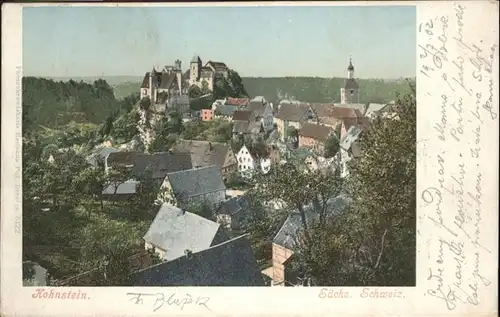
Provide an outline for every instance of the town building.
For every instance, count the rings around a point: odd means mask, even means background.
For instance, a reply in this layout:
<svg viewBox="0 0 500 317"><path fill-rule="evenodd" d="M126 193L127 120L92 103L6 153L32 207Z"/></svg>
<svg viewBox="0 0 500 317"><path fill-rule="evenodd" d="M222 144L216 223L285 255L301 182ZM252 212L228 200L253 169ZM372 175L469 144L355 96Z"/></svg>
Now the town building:
<svg viewBox="0 0 500 317"><path fill-rule="evenodd" d="M214 111L211 109L201 109L200 112L200 116L202 121L211 121L214 117Z"/></svg>
<svg viewBox="0 0 500 317"><path fill-rule="evenodd" d="M258 266L249 241L247 235L243 235L199 251L196 251L186 248L183 256L177 258L171 261L167 261L133 273L133 286L238 286L242 287L247 286L265 286L264 280ZM194 228L188 232L198 240L203 240L203 236L199 235Z"/></svg>
<svg viewBox="0 0 500 317"><path fill-rule="evenodd" d="M220 169L216 166L208 166L210 167L192 168L194 169L180 171L167 174L161 186L162 192L158 200L171 203L181 208L188 206L193 203L205 203L212 207L217 207L226 197L226 189Z"/></svg>
<svg viewBox="0 0 500 317"><path fill-rule="evenodd" d="M300 129L302 122L306 121L313 118L313 113L308 103L288 102L284 102L280 102L278 112L275 119L279 136L281 141L285 141L289 137L288 132L291 127L295 128L296 130Z"/></svg>
<svg viewBox="0 0 500 317"><path fill-rule="evenodd" d="M299 147L307 147L311 149L315 152L321 155L324 153L324 149L326 140L336 131L328 126L305 122L302 125L298 132L299 136Z"/></svg>
<svg viewBox="0 0 500 317"><path fill-rule="evenodd" d="M302 220L298 210L290 214L274 238L272 245L272 269L268 268L262 271L272 279L272 286L296 286L301 284L301 272L295 269L293 264L294 258L294 254L302 242L303 232L304 232ZM334 215L345 211L350 201L349 199L343 196L339 196L330 199L327 203L326 210L328 218ZM306 216L305 219L308 224L319 219L319 212L315 210L311 203L303 208Z"/></svg>
<svg viewBox="0 0 500 317"><path fill-rule="evenodd" d="M228 237L218 223L204 218L195 214L186 211L165 202L161 206L156 216L144 237L145 245L145 250L153 250L162 260L171 261L183 256L186 249L194 252L198 252L228 240Z"/></svg>
<svg viewBox="0 0 500 317"><path fill-rule="evenodd" d="M180 139L172 148L172 153L189 153L191 156L191 161L193 165L193 168L198 168L212 166L217 166L225 179L230 173L237 171L237 159L230 145L222 143L205 141L191 140L186 140Z"/></svg>

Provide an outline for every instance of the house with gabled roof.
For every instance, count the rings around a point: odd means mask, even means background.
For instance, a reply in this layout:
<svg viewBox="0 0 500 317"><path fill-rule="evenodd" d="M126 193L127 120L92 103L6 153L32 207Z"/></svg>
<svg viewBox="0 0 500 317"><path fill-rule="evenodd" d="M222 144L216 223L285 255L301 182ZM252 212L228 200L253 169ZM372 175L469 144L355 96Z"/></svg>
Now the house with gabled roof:
<svg viewBox="0 0 500 317"><path fill-rule="evenodd" d="M305 122L302 125L298 132L299 136L299 147L306 147L310 148L316 152L323 154L324 150L325 143L329 136L330 136L335 132L334 129L328 126Z"/></svg>
<svg viewBox="0 0 500 317"><path fill-rule="evenodd" d="M260 272L247 235L243 235L200 251L195 251L186 249L184 255L174 260L161 263L139 271L134 273L132 283L135 286L265 286L263 278Z"/></svg>
<svg viewBox="0 0 500 317"><path fill-rule="evenodd" d="M193 166L190 153L184 152L175 153L165 152L158 152L160 153L144 154L140 154L136 156L133 168L132 169L134 175L140 176L147 172L151 172L151 177L155 180L159 180L163 181L168 173L191 169L193 168Z"/></svg>
<svg viewBox="0 0 500 317"><path fill-rule="evenodd" d="M236 156L238 163L238 170L241 176L250 178L256 173L261 173L265 174L269 172L272 161L276 162L276 158L272 157L272 154L275 154L275 151L272 151L267 148L262 150L259 152L256 148L243 145L238 152Z"/></svg>
<svg viewBox="0 0 500 317"><path fill-rule="evenodd" d="M300 129L302 123L312 118L313 114L309 104L307 103L289 103L281 102L279 106L278 112L274 121L276 123L278 132L282 141L287 140L287 132L289 127L293 127L298 130Z"/></svg>
<svg viewBox="0 0 500 317"><path fill-rule="evenodd" d="M222 143L216 142L193 140L185 140L181 139L171 149L173 153L190 153L193 168L197 168L211 166L215 165L219 168L224 178L225 176L237 170L237 162L236 157L230 145Z"/></svg>
<svg viewBox="0 0 500 317"><path fill-rule="evenodd" d="M214 118L219 119L221 119L229 121L233 121L233 115L235 111L243 109L242 108L242 107L234 105L219 105L213 110L214 116Z"/></svg>
<svg viewBox="0 0 500 317"><path fill-rule="evenodd" d="M268 268L262 272L268 275L272 280L272 286L296 286L299 282L299 277L296 270L293 267L293 255L299 245L303 232L303 227L302 218L297 210L289 215L276 235L273 240L272 247L272 271ZM327 217L330 219L337 214L345 211L349 204L350 200L342 195L329 199L327 203ZM319 213L314 208L312 203L304 207L306 221L309 226L314 222L319 220Z"/></svg>
<svg viewBox="0 0 500 317"><path fill-rule="evenodd" d="M162 259L166 261L171 261L183 256L186 249L194 252L198 252L228 240L228 237L222 228L218 223L189 212L183 210L168 203L163 203L160 208L144 237L145 245L145 250L153 250Z"/></svg>
<svg viewBox="0 0 500 317"><path fill-rule="evenodd" d="M255 121L252 120L248 121L233 121L232 135L234 139L242 137L243 139L248 140L257 141L258 137L263 135L264 129L261 121Z"/></svg>
<svg viewBox="0 0 500 317"><path fill-rule="evenodd" d="M227 97L224 104L227 105L237 106L243 109L249 104L249 98L241 98Z"/></svg>
<svg viewBox="0 0 500 317"><path fill-rule="evenodd" d="M109 154L117 152L120 152L120 150L113 147L110 147L107 146L97 149L89 155L86 159L88 163L92 166L97 167L100 163L105 164L105 162Z"/></svg>
<svg viewBox="0 0 500 317"><path fill-rule="evenodd" d="M163 182L162 187L162 197L160 199L165 202L170 202L181 208L183 208L193 203L205 203L211 206L218 206L226 197L226 189L220 169L216 166L210 166L206 167L196 168L176 172L168 173Z"/></svg>

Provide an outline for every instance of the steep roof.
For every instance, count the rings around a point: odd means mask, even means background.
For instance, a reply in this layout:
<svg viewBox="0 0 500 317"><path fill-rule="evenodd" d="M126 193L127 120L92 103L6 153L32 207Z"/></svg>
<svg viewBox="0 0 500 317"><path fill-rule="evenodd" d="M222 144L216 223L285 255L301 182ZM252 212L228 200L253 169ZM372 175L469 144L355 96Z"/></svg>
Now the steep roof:
<svg viewBox="0 0 500 317"><path fill-rule="evenodd" d="M136 158L143 153L138 152L131 152L121 151L119 152L113 152L108 155L106 161L107 159L107 165L110 166L115 164L119 164L134 165Z"/></svg>
<svg viewBox="0 0 500 317"><path fill-rule="evenodd" d="M342 149L346 151L349 151L353 145L359 138L363 130L362 128L354 125L352 125L348 130L344 137L341 139L339 144Z"/></svg>
<svg viewBox="0 0 500 317"><path fill-rule="evenodd" d="M137 156L133 169L134 175L140 175L148 169L153 173L152 177L156 179L164 179L167 173L191 169L193 168L190 153L175 153L161 152L163 153L143 154Z"/></svg>
<svg viewBox="0 0 500 317"><path fill-rule="evenodd" d="M152 72L146 72L141 85L141 88L150 88L149 85L149 78L151 73L153 73L154 81L155 79L156 83L160 83L162 74L163 73L154 71L154 73Z"/></svg>
<svg viewBox="0 0 500 317"><path fill-rule="evenodd" d="M194 57L192 58L190 63L201 63L201 60L199 56L198 55L194 55L196 56L192 56Z"/></svg>
<svg viewBox="0 0 500 317"><path fill-rule="evenodd" d="M309 105L305 104L283 103L282 103L279 109L277 116L277 118L283 120L287 121L300 122L304 119L309 108Z"/></svg>
<svg viewBox="0 0 500 317"><path fill-rule="evenodd" d="M356 126L360 127L363 131L366 131L370 129L371 123L370 119L366 117L360 117L358 118L346 118L342 120L344 124L346 131L347 129L348 131L351 126Z"/></svg>
<svg viewBox="0 0 500 317"><path fill-rule="evenodd" d="M251 118L252 112L248 110L235 110L233 114L233 121L249 121Z"/></svg>
<svg viewBox="0 0 500 317"><path fill-rule="evenodd" d="M192 140L179 140L172 149L173 153L190 153L191 157L192 166L195 167L218 166L216 167L221 168L232 163L231 161L226 162L226 160L228 153L231 149L230 145L215 142Z"/></svg>
<svg viewBox="0 0 500 317"><path fill-rule="evenodd" d="M338 105L340 106L335 106L329 110L329 116L332 117L341 119L348 118L357 118L359 114L355 109L350 107L346 107L343 105Z"/></svg>
<svg viewBox="0 0 500 317"><path fill-rule="evenodd" d="M133 274L133 280L134 286L265 286L264 282L251 247L246 234L199 252L193 252L192 254L180 257L173 261L165 262L137 272Z"/></svg>
<svg viewBox="0 0 500 317"><path fill-rule="evenodd" d="M105 160L107 156L111 153L120 152L120 150L112 147L104 147L99 149L98 149L91 154L86 159L89 164L94 166L97 165L97 164L100 159Z"/></svg>
<svg viewBox="0 0 500 317"><path fill-rule="evenodd" d="M168 73L164 72L166 73L162 73L159 84L159 88L162 89L170 89L173 84L177 82L176 81L177 77L175 73Z"/></svg>
<svg viewBox="0 0 500 317"><path fill-rule="evenodd" d="M234 105L218 105L215 110L215 114L218 115L226 116L231 117L233 116L233 113L239 109L239 107Z"/></svg>
<svg viewBox="0 0 500 317"><path fill-rule="evenodd" d="M211 64L214 68L218 69L222 69L226 68L226 69L228 68L226 64L222 62L212 61L208 61L206 65Z"/></svg>
<svg viewBox="0 0 500 317"><path fill-rule="evenodd" d="M225 105L232 105L243 106L243 107L247 106L249 102L249 98L238 98L228 97L227 96Z"/></svg>
<svg viewBox="0 0 500 317"><path fill-rule="evenodd" d="M233 123L233 127L232 132L235 133L247 133L248 131L249 126L250 122L248 121L234 121Z"/></svg>
<svg viewBox="0 0 500 317"><path fill-rule="evenodd" d="M274 243L293 251L296 246L296 241L303 229L302 220L297 210L296 212L290 214L273 240ZM327 203L327 212L330 217L339 213L343 212L349 203L349 199L342 195L337 196L337 197L329 199ZM319 213L314 210L312 203L304 207L306 216L306 220L308 224L319 219Z"/></svg>
<svg viewBox="0 0 500 317"><path fill-rule="evenodd" d="M102 193L100 194L108 196L115 195L119 196L126 195L131 195L135 194L140 183L139 181L131 180L127 181L116 185L114 184L110 184L107 188L103 189Z"/></svg>
<svg viewBox="0 0 500 317"><path fill-rule="evenodd" d="M263 131L261 130L263 129L262 122L258 121L251 121L249 124L247 133L248 132L250 134L258 134Z"/></svg>
<svg viewBox="0 0 500 317"><path fill-rule="evenodd" d="M335 107L348 108L353 109L358 115L359 116L363 116L365 113L367 109L367 104L359 103L350 103L344 104L339 103L335 104Z"/></svg>
<svg viewBox="0 0 500 317"><path fill-rule="evenodd" d="M333 112L333 107L334 109L335 105L331 103L311 103L310 106L312 110L313 110L317 117L324 117L331 116Z"/></svg>
<svg viewBox="0 0 500 317"><path fill-rule="evenodd" d="M184 211L168 203L163 203L143 239L147 242L165 251L165 260L171 261L184 255L185 250L189 250L196 252L204 250L215 244L214 242L220 243L224 241L215 241L219 230L220 225L217 223L192 213Z"/></svg>
<svg viewBox="0 0 500 317"><path fill-rule="evenodd" d="M229 199L222 202L221 203L217 209L217 213L220 214L234 215L245 210L248 206L248 202L246 200L243 196L238 196L240 197L234 197Z"/></svg>
<svg viewBox="0 0 500 317"><path fill-rule="evenodd" d="M259 117L263 115L265 109L265 105L263 102L257 101L252 101L248 104L247 109L253 111L253 116L255 117Z"/></svg>
<svg viewBox="0 0 500 317"><path fill-rule="evenodd" d="M327 126L310 123L307 123L307 122L302 124L301 128L298 132L300 136L312 138L316 140L324 142L334 131L333 129Z"/></svg>
<svg viewBox="0 0 500 317"><path fill-rule="evenodd" d="M211 166L207 167L204 167L170 173L166 174L175 196L179 199L183 199L219 191L225 191L226 188L219 168L215 166Z"/></svg>

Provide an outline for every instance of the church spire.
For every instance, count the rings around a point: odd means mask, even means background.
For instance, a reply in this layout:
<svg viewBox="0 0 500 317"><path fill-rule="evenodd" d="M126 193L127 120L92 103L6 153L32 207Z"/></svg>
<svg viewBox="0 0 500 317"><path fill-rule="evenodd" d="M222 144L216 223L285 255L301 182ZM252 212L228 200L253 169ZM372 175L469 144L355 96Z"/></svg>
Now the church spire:
<svg viewBox="0 0 500 317"><path fill-rule="evenodd" d="M350 58L349 60L349 64L347 68L348 74L347 78L350 79L354 77L354 67L352 63L352 59Z"/></svg>

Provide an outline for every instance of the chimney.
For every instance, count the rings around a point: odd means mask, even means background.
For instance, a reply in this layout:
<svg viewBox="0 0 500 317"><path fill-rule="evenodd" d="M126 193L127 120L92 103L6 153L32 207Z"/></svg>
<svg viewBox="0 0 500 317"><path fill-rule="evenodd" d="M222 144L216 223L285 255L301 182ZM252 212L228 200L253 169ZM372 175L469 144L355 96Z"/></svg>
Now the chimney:
<svg viewBox="0 0 500 317"><path fill-rule="evenodd" d="M184 252L187 259L191 259L192 257L192 251L187 249L184 251Z"/></svg>
<svg viewBox="0 0 500 317"><path fill-rule="evenodd" d="M212 144L213 143L209 142L209 150L212 151Z"/></svg>

